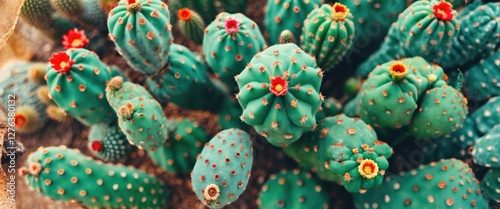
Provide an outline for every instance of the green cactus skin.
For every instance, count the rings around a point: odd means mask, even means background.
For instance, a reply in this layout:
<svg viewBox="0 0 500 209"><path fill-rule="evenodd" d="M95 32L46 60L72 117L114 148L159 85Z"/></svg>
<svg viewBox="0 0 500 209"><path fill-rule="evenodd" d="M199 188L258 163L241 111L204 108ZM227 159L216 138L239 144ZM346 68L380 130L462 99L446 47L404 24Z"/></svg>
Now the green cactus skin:
<svg viewBox="0 0 500 209"><path fill-rule="evenodd" d="M438 57L441 57L449 52L453 41L457 35L460 28L456 11L451 9L451 4L445 1L435 0L425 0L423 1L416 1L402 12L397 21L390 29L386 39L378 51L373 54L370 58L360 65L356 71L356 75L364 77L378 65L394 59L399 59L407 57L421 56L430 62L436 62Z"/></svg>
<svg viewBox="0 0 500 209"><path fill-rule="evenodd" d="M205 30L205 34L203 38L203 52L208 65L212 68L216 77L220 79L223 83L227 85L231 92L237 92L237 85L233 77L241 72L256 53L264 49L266 45L264 38L257 24L246 16L240 13L234 14L224 13L220 13L213 22L210 23Z"/></svg>
<svg viewBox="0 0 500 209"><path fill-rule="evenodd" d="M488 171L484 177L481 182L481 189L483 193L486 198L496 202L500 202L500 193L498 190L500 187L500 179L499 181L500 173L500 169L498 168L493 168Z"/></svg>
<svg viewBox="0 0 500 209"><path fill-rule="evenodd" d="M137 84L129 82L123 82L123 77L113 77L106 88L106 94L109 103L116 112L118 117L118 123L121 129L126 136L130 143L135 145L142 149L154 152L159 147L168 139L168 121L160 104L147 93L147 90L143 87Z"/></svg>
<svg viewBox="0 0 500 209"><path fill-rule="evenodd" d="M110 39L114 42L118 52L126 59L129 65L139 72L146 75L150 75L154 74L166 66L170 47L173 41L170 22L170 15L167 5L159 0L141 0L133 1L121 0L118 5L109 14L107 22Z"/></svg>
<svg viewBox="0 0 500 209"><path fill-rule="evenodd" d="M327 117L334 116L341 113L342 111L342 103L334 98L332 97L327 97L329 98L325 99L321 106L321 107L316 115L316 121L319 121Z"/></svg>
<svg viewBox="0 0 500 209"><path fill-rule="evenodd" d="M453 41L450 52L439 58L438 63L446 69L455 70L459 67L478 59L484 58L492 51L496 49L500 46L500 42L497 35L500 33L500 20L498 16L500 12L500 3L494 2L482 5L467 13L462 15L459 20L460 22L460 29L457 36Z"/></svg>
<svg viewBox="0 0 500 209"><path fill-rule="evenodd" d="M300 39L302 32L303 23L307 16L312 10L321 6L321 0L269 0L267 2L265 14L264 19L264 26L266 30L269 34L269 40L270 45L274 45L279 43L279 38L278 38L283 30L289 30L293 33L295 38L296 38L295 43L300 43L299 37Z"/></svg>
<svg viewBox="0 0 500 209"><path fill-rule="evenodd" d="M499 163L500 155L500 151L499 147L500 143L500 124L494 126L487 134L479 138L475 142L475 144L473 149L472 154L474 158L474 162L479 165L486 167L500 168L500 161Z"/></svg>
<svg viewBox="0 0 500 209"><path fill-rule="evenodd" d="M404 208L480 208L484 209L488 208L488 202L482 195L480 189L478 180L476 179L472 170L467 164L459 160L453 159L449 159L431 163L408 172L404 172L399 175L388 176L381 186L369 190L364 194L354 194L354 201L357 208L377 209Z"/></svg>
<svg viewBox="0 0 500 209"><path fill-rule="evenodd" d="M168 189L160 179L136 169L119 165L105 164L100 161L94 161L89 157L82 154L77 149L69 149L64 146L43 148L42 147L28 156L27 166L20 169L21 176L23 174L28 185L35 191L56 200L76 202L88 207L97 208L152 208L161 209L166 207L167 201Z"/></svg>
<svg viewBox="0 0 500 209"><path fill-rule="evenodd" d="M177 173L187 173L191 171L196 161L196 157L202 150L204 145L209 139L205 131L197 122L186 119L180 120L170 120L169 126L171 129L169 132L169 140L166 141L163 146L159 147L157 151L153 152L147 152L149 156L159 167L168 172Z"/></svg>
<svg viewBox="0 0 500 209"><path fill-rule="evenodd" d="M322 79L323 73L317 66L313 58L303 51L296 44L289 44L275 45L255 55L247 66L236 78L240 91L236 96L243 109L242 120L249 125L254 126L255 130L268 140L272 145L285 147L289 144L299 139L303 132L311 130L316 126L316 121L315 116L324 98L319 91Z"/></svg>
<svg viewBox="0 0 500 209"><path fill-rule="evenodd" d="M47 84L53 100L57 105L79 121L88 126L99 123L110 123L116 121L116 114L106 100L105 90L107 82L111 79L109 67L103 63L95 53L86 49L80 48L71 48L65 51L57 53L50 59L50 63L47 67Z"/></svg>
<svg viewBox="0 0 500 209"><path fill-rule="evenodd" d="M37 89L42 86L30 79L29 73L32 68L39 65L39 63L27 62L16 62L7 65L2 71L4 76L0 80L0 108L7 112L12 111L14 106L15 112L14 118L16 126L13 128L20 133L24 133L26 134L33 133L43 128L49 119L48 118L45 112L46 105L37 96Z"/></svg>
<svg viewBox="0 0 500 209"><path fill-rule="evenodd" d="M317 64L326 70L331 69L341 61L348 48L352 45L355 31L355 27L353 21L353 16L350 12L349 8L344 5L336 2L333 6L324 3L320 8L317 8L310 12L304 22L301 39L302 47L305 51L315 57Z"/></svg>
<svg viewBox="0 0 500 209"><path fill-rule="evenodd" d="M308 172L298 169L293 170L283 170L277 174L272 174L262 187L257 202L260 209L274 209L283 208L288 209L303 208L328 209L330 204L328 193L324 188L322 188L320 180L315 176Z"/></svg>
<svg viewBox="0 0 500 209"><path fill-rule="evenodd" d="M367 50L375 47L382 42L384 38L387 34L392 23L396 22L399 13L401 13L406 7L406 2L399 0L362 0L358 1L348 0L338 0L338 2L346 6L354 17L353 21L355 26L355 31L352 46L346 54L346 60L359 60L356 58L360 57L364 60L372 50Z"/></svg>
<svg viewBox="0 0 500 209"><path fill-rule="evenodd" d="M500 86L497 84L500 79L500 69L497 67L500 66L500 51L497 51L493 53L468 69L464 74L464 86L467 92L466 95L469 100L483 101L496 96L500 96Z"/></svg>
<svg viewBox="0 0 500 209"><path fill-rule="evenodd" d="M221 126L222 130L232 128L236 128L248 131L251 127L242 121L241 122L240 116L242 115L243 111L240 105L236 102L232 100L226 100L221 106L219 110L217 112L219 125Z"/></svg>
<svg viewBox="0 0 500 209"><path fill-rule="evenodd" d="M131 151L133 147L128 141L126 137L121 130L118 124L96 124L91 127L89 132L88 139L88 147L92 154L100 159L104 161L112 162L116 162L120 160L124 159L128 156Z"/></svg>
<svg viewBox="0 0 500 209"><path fill-rule="evenodd" d="M342 114L332 117L327 117L320 122L315 132L311 132L307 134L301 139L284 149L285 153L297 161L306 169L310 169L317 174L322 180L333 181L342 184L350 192L363 192L369 188L378 186L381 182L385 171L389 165L387 160L392 154L392 149L385 143L377 140L377 136L375 132L371 127L361 120L357 118L350 118ZM365 170L365 166L371 166L372 170Z"/></svg>
<svg viewBox="0 0 500 209"><path fill-rule="evenodd" d="M409 130L411 135L419 139L440 138L453 132L462 125L468 113L467 101L460 91L458 91L452 87L445 85L445 86L434 88L426 91L426 93L419 105L419 110L413 115L411 123L409 125Z"/></svg>
<svg viewBox="0 0 500 209"><path fill-rule="evenodd" d="M279 44L295 43L295 38L293 34L290 30L284 30L280 33L279 40Z"/></svg>
<svg viewBox="0 0 500 209"><path fill-rule="evenodd" d="M178 11L178 26L182 34L189 38L190 39L197 44L202 44L203 40L204 32L204 28L205 30L206 26L201 16L196 12L187 8L183 8Z"/></svg>
<svg viewBox="0 0 500 209"><path fill-rule="evenodd" d="M219 209L237 200L246 187L250 178L253 161L253 151L252 142L249 135L245 132L239 129L226 129L215 135L205 146L197 159L191 174L191 178L193 189L197 196L203 203L211 208Z"/></svg>
<svg viewBox="0 0 500 209"><path fill-rule="evenodd" d="M176 0L169 0L169 6L171 10L171 14L175 14L183 8L188 8L200 14L202 18L205 23L209 23L213 21L219 13L223 12L234 13L244 13L247 6L247 0L196 0L192 1ZM178 21L176 16L172 16L172 22Z"/></svg>
<svg viewBox="0 0 500 209"><path fill-rule="evenodd" d="M473 112L470 116L471 118L475 123L474 128L479 136L483 136L487 134L495 125L500 124L500 108L498 108L500 105L500 97L494 97L489 99L486 103L477 110Z"/></svg>
<svg viewBox="0 0 500 209"><path fill-rule="evenodd" d="M148 87L152 93L158 100L164 102L168 101L173 103L180 107L188 109L208 110L214 112L220 108L220 101L224 101L229 97L225 90L217 87L212 81L207 74L208 70L203 61L202 57L190 51L187 47L173 43L170 49L170 66L164 69L155 76L148 77L146 81Z"/></svg>
<svg viewBox="0 0 500 209"><path fill-rule="evenodd" d="M68 115L65 111L56 105L48 105L45 111L47 115L50 119L59 123L67 123L71 122L72 118L72 117Z"/></svg>

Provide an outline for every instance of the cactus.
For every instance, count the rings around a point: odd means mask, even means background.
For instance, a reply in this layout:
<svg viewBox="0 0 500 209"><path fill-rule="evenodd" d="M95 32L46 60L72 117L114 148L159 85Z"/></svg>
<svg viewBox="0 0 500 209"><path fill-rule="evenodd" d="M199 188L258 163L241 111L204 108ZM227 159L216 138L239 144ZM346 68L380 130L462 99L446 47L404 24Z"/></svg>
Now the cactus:
<svg viewBox="0 0 500 209"><path fill-rule="evenodd" d="M99 4L102 11L103 9L104 14L107 16L112 9L118 5L119 1L120 0L99 0Z"/></svg>
<svg viewBox="0 0 500 209"><path fill-rule="evenodd" d="M115 110L118 117L119 126L131 144L133 144L143 149L153 152L165 142L168 138L167 119L160 104L154 99L152 97L142 86L129 82L124 82L122 77L117 76L111 79L106 88L106 96L111 107Z"/></svg>
<svg viewBox="0 0 500 209"><path fill-rule="evenodd" d="M170 10L173 15L183 8L188 8L200 14L202 18L205 23L209 23L213 21L219 13L225 12L232 13L244 13L247 6L247 0L196 0L192 1L176 0L169 0ZM178 20L172 19L172 23ZM171 17L175 19L175 16Z"/></svg>
<svg viewBox="0 0 500 209"><path fill-rule="evenodd" d="M338 2L346 6L354 17L353 22L354 22L355 30L352 46L345 55L346 59L349 63L356 63L357 60L363 60L381 43L387 34L392 23L397 21L398 16L406 7L406 2L399 0L363 0L359 1L345 0L339 0Z"/></svg>
<svg viewBox="0 0 500 209"><path fill-rule="evenodd" d="M228 99L224 103L220 104L221 106L219 110L215 113L218 115L218 122L222 129L236 128L241 129L247 131L249 130L249 126L240 119L240 115L241 116L243 112L241 107L237 102Z"/></svg>
<svg viewBox="0 0 500 209"><path fill-rule="evenodd" d="M269 34L269 38L268 42L272 45L278 44L279 39L278 38L282 31L287 30L291 31L296 39L295 39L294 43L300 43L299 37L300 39L302 32L303 23L307 16L313 9L318 8L321 4L321 0L280 0L276 1L271 0L267 1L265 14L264 19L264 26L266 30Z"/></svg>
<svg viewBox="0 0 500 209"><path fill-rule="evenodd" d="M500 173L500 169L498 168L491 168L485 175L481 182L481 190L482 190L485 197L496 202L500 202L500 196L498 190L499 187L500 189L500 179L499 181Z"/></svg>
<svg viewBox="0 0 500 209"><path fill-rule="evenodd" d="M316 121L315 116L321 104L324 99L319 90L321 84L323 73L317 66L313 59L296 45L289 43L290 44L275 45L255 55L247 66L236 78L240 91L236 96L243 109L242 120L249 125L254 126L255 130L268 140L272 145L285 147L289 144L299 139L303 132L313 129L316 125Z"/></svg>
<svg viewBox="0 0 500 209"><path fill-rule="evenodd" d="M48 86L44 85L36 89L36 95L39 100L46 105L50 105L55 103L52 100L50 95Z"/></svg>
<svg viewBox="0 0 500 209"><path fill-rule="evenodd" d="M205 30L205 35L203 39L203 50L207 63L213 70L215 74L223 83L227 85L231 92L237 92L237 85L233 77L241 72L256 53L262 50L266 47L265 41L256 23L241 13L236 14L220 13L213 22L210 23Z"/></svg>
<svg viewBox="0 0 500 209"><path fill-rule="evenodd" d="M25 179L30 187L37 192L54 199L64 201L77 202L85 206L96 208L165 208L167 204L168 189L161 180L153 176L133 168L125 167L121 165L104 164L100 161L95 161L74 149L69 149L64 146L57 147L40 147L36 152L32 153L28 156L27 167L20 168L19 172Z"/></svg>
<svg viewBox="0 0 500 209"><path fill-rule="evenodd" d="M283 170L276 174L272 174L262 187L257 202L260 209L266 209L283 208L287 209L302 208L328 209L330 204L328 193L321 185L321 183L317 177L308 172L297 169L292 170Z"/></svg>
<svg viewBox="0 0 500 209"><path fill-rule="evenodd" d="M100 61L99 57L94 52L81 48L72 48L65 51L54 53L51 58L47 69L47 84L51 95L55 103L69 114L84 124L88 126L99 123L110 123L116 121L116 115L106 100L105 89L107 82L111 79L109 67Z"/></svg>
<svg viewBox="0 0 500 209"><path fill-rule="evenodd" d="M451 159L431 163L408 172L404 172L399 175L388 176L380 187L370 189L366 194L354 194L354 202L358 208L366 208L370 209L383 208L480 208L484 209L488 208L488 202L481 194L478 180L476 179L472 170L467 164L459 160Z"/></svg>
<svg viewBox="0 0 500 209"><path fill-rule="evenodd" d="M31 81L39 85L43 85L46 84L45 77L44 79L46 72L46 63L42 62L36 62L31 64L29 71L28 69L28 76Z"/></svg>
<svg viewBox="0 0 500 209"><path fill-rule="evenodd" d="M15 62L2 69L2 72L6 75L0 82L0 98L1 106L6 112L10 112L14 111L13 115L8 114L15 119L15 124L14 128L20 133L24 133L26 134L33 133L41 129L45 125L48 120L45 110L46 106L37 96L37 89L42 86L31 79L30 72L33 68L38 68L41 63L25 62Z"/></svg>
<svg viewBox="0 0 500 209"><path fill-rule="evenodd" d="M200 56L190 51L187 47L176 44L172 44L170 52L170 67L164 69L155 76L148 77L146 82L153 95L155 95L158 100L163 102L168 101L173 103L180 107L188 109L195 109L208 110L213 112L220 108L220 102L229 98L228 94L222 89L217 87L208 76L207 72L207 68Z"/></svg>
<svg viewBox="0 0 500 209"><path fill-rule="evenodd" d="M120 160L124 159L128 156L131 151L133 147L128 141L126 137L122 132L118 124L96 124L91 127L89 132L88 139L88 147L92 154L102 160L112 162L116 162Z"/></svg>
<svg viewBox="0 0 500 209"><path fill-rule="evenodd" d="M203 20L199 14L194 11L189 9L190 8L183 8L178 11L178 26L182 34L183 34L197 44L202 44L203 40L204 32L204 30L206 26Z"/></svg>
<svg viewBox="0 0 500 209"><path fill-rule="evenodd" d="M347 50L351 46L354 37L355 29L353 21L353 16L345 5L338 3L336 3L332 6L324 4L319 8L317 8L310 12L304 22L301 39L302 47L305 51L315 58L318 65L326 70L330 69L337 65L342 59Z"/></svg>
<svg viewBox="0 0 500 209"><path fill-rule="evenodd" d="M500 79L500 69L497 67L500 66L500 49L487 57L483 59L476 64L469 68L467 72L465 72L464 79L465 83L464 87L468 93L466 95L469 100L475 100L482 101L486 100L491 97L500 96L500 86L497 84Z"/></svg>
<svg viewBox="0 0 500 209"><path fill-rule="evenodd" d="M319 121L327 117L334 116L341 113L342 111L342 103L334 98L332 97L327 97L329 98L325 99L321 106L316 115L316 121Z"/></svg>
<svg viewBox="0 0 500 209"><path fill-rule="evenodd" d="M63 36L62 44L64 48L68 49L71 48L85 48L89 44L89 40L85 34L85 31L76 29L75 27L74 29L68 31L68 33L64 35Z"/></svg>
<svg viewBox="0 0 500 209"><path fill-rule="evenodd" d="M456 11L452 9L452 5L444 0L426 0L424 1L416 1L401 13L396 23L390 29L386 39L378 51L374 53L371 57L358 67L355 74L358 76L366 77L376 66L394 59L399 59L409 57L420 56L432 63L436 62L438 57L445 55L449 52L453 41L457 34L460 27L458 23Z"/></svg>
<svg viewBox="0 0 500 209"><path fill-rule="evenodd" d="M68 123L70 122L72 118L62 109L59 107L55 105L48 105L46 109L46 113L49 118L57 122L62 123Z"/></svg>
<svg viewBox="0 0 500 209"><path fill-rule="evenodd" d="M252 142L249 135L244 131L237 129L227 129L220 132L207 143L198 157L191 174L191 180L193 189L197 196L203 203L211 208L219 209L237 200L246 187L251 174L251 170L253 161L253 151Z"/></svg>
<svg viewBox="0 0 500 209"><path fill-rule="evenodd" d="M445 69L454 70L459 67L478 59L484 58L492 51L496 49L500 46L500 42L497 35L500 33L500 21L498 15L500 12L500 5L497 1L496 3L490 3L482 5L467 13L462 15L459 20L461 29L458 32L457 37L453 40L450 52L439 58L438 63Z"/></svg>
<svg viewBox="0 0 500 209"><path fill-rule="evenodd" d="M498 108L500 105L500 97L493 97L488 100L485 104L471 114L470 118L475 122L474 129L479 136L483 136L490 132L495 125L500 124L500 108Z"/></svg>
<svg viewBox="0 0 500 209"><path fill-rule="evenodd" d="M166 171L176 173L186 173L191 171L196 161L196 157L202 150L205 143L209 139L203 128L196 122L191 120L184 119L182 120L170 120L169 140L166 141L163 146L160 146L156 152L148 152L149 157L161 168Z"/></svg>
<svg viewBox="0 0 500 209"><path fill-rule="evenodd" d="M413 115L411 123L409 125L409 131L411 135L417 138L423 139L436 138L440 138L453 132L463 124L468 113L467 101L461 93L452 87L445 85L445 86L434 88L426 91L426 93L419 105L420 107L418 111Z"/></svg>
<svg viewBox="0 0 500 209"><path fill-rule="evenodd" d="M500 150L498 146L500 145L500 124L493 127L486 135L482 136L476 140L472 153L474 158L474 162L479 165L486 167L500 168L500 161L499 163L500 155Z"/></svg>
<svg viewBox="0 0 500 209"><path fill-rule="evenodd" d="M344 185L348 192L365 192L368 188L379 186L389 165L387 160L392 154L392 149L385 143L377 140L377 136L374 130L367 124L357 118L350 118L342 114L332 117L328 117L320 121L316 131L311 133L284 149L285 153L297 161L306 169L310 169L317 173L322 180L333 181Z"/></svg>
<svg viewBox="0 0 500 209"><path fill-rule="evenodd" d="M129 65L142 74L151 75L156 73L166 66L168 59L168 55L173 38L171 33L170 16L167 5L159 0L121 0L118 5L109 14L107 22L110 39L114 42L118 52L126 59Z"/></svg>

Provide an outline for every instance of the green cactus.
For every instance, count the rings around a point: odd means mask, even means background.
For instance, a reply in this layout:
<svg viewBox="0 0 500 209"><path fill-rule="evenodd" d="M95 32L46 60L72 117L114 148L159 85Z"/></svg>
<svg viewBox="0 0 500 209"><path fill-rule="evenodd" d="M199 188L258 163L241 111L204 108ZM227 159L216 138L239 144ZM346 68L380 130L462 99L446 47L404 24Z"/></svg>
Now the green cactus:
<svg viewBox="0 0 500 209"><path fill-rule="evenodd" d="M336 2L333 6L324 3L320 8L317 8L310 12L304 22L301 39L302 47L304 51L310 54L315 58L318 65L326 70L330 69L337 65L342 59L347 50L352 44L355 31L355 27L353 21L353 16L350 12L349 8L344 5Z"/></svg>
<svg viewBox="0 0 500 209"><path fill-rule="evenodd" d="M268 40L271 46L279 43L279 37L282 31L287 30L291 31L294 35L295 39L295 43L300 43L299 37L300 39L302 32L303 23L307 16L312 10L321 6L321 0L269 0L267 2L265 14L264 19L264 26L266 30L269 33Z"/></svg>
<svg viewBox="0 0 500 209"><path fill-rule="evenodd" d="M164 69L156 75L148 77L146 81L148 87L152 93L160 101L164 102L168 101L173 103L180 107L188 109L197 109L206 110L214 112L220 108L220 102L229 98L228 94L222 89L217 87L209 77L207 73L208 69L203 61L202 57L190 51L187 47L173 43L170 49L170 66Z"/></svg>
<svg viewBox="0 0 500 209"><path fill-rule="evenodd" d="M284 30L280 33L279 40L279 44L295 43L295 37L293 33L289 30Z"/></svg>
<svg viewBox="0 0 500 209"><path fill-rule="evenodd" d="M359 208L375 209L396 208L480 208L484 209L489 208L488 202L481 194L478 180L476 179L472 170L467 164L459 160L450 159L431 163L408 172L404 172L399 175L388 176L380 187L374 188L369 190L364 194L354 194L354 199L355 205Z"/></svg>
<svg viewBox="0 0 500 209"><path fill-rule="evenodd" d="M323 73L317 66L313 58L299 48L296 44L290 44L275 45L255 55L247 66L236 78L240 91L236 96L243 109L242 120L249 125L254 126L255 130L268 140L272 145L285 147L289 144L297 140L303 133L312 129L316 126L316 121L315 116L321 104L324 99L319 90L321 84Z"/></svg>
<svg viewBox="0 0 500 209"><path fill-rule="evenodd" d="M253 161L253 151L252 142L249 135L244 131L237 129L227 129L220 132L207 143L198 157L191 174L191 180L193 189L197 196L203 203L211 208L219 209L237 200L246 187L251 174L251 170Z"/></svg>
<svg viewBox="0 0 500 209"><path fill-rule="evenodd" d="M467 92L466 94L468 99L471 100L483 101L496 96L500 96L500 86L497 84L500 79L500 69L497 67L500 66L500 50L496 50L498 51L492 53L487 57L475 64L466 71L464 75L464 86Z"/></svg>
<svg viewBox="0 0 500 209"><path fill-rule="evenodd" d="M272 209L283 208L287 209L304 208L326 209L330 208L330 202L327 191L322 187L319 179L308 172L297 169L292 170L283 170L277 174L272 174L262 187L257 202L260 209Z"/></svg>
<svg viewBox="0 0 500 209"><path fill-rule="evenodd" d="M483 105L477 110L473 112L470 116L475 123L474 128L479 136L483 136L487 134L495 125L500 124L500 108L498 108L500 105L500 96L491 98Z"/></svg>
<svg viewBox="0 0 500 209"><path fill-rule="evenodd" d="M88 139L88 147L91 153L95 156L102 160L112 162L116 162L120 160L124 159L128 156L131 151L133 147L128 141L126 137L122 132L118 124L96 124L91 127L89 132Z"/></svg>
<svg viewBox="0 0 500 209"><path fill-rule="evenodd" d="M129 65L142 74L149 75L153 75L165 67L168 61L168 57L170 46L173 41L170 22L170 15L167 5L159 0L121 0L118 5L109 14L107 22L110 39L114 42L118 52L126 59Z"/></svg>
<svg viewBox="0 0 500 209"><path fill-rule="evenodd" d="M338 2L346 6L354 17L353 22L354 22L355 30L352 46L345 55L346 60L353 62L366 59L373 51L383 40L387 34L392 23L397 21L398 16L406 7L406 1L396 0L363 0L359 1L347 0L338 0Z"/></svg>
<svg viewBox="0 0 500 209"><path fill-rule="evenodd" d="M153 152L147 152L150 158L161 168L166 171L174 173L186 173L191 171L196 161L196 157L202 150L204 145L209 139L205 131L197 122L186 119L180 120L170 120L169 126L171 129L169 132L169 140L166 141L163 146L159 147L157 151Z"/></svg>
<svg viewBox="0 0 500 209"><path fill-rule="evenodd" d="M500 179L499 181L500 173L500 168L491 168L486 174L483 178L481 182L481 190L482 190L485 197L490 200L500 203L500 192L497 191L500 187Z"/></svg>
<svg viewBox="0 0 500 209"><path fill-rule="evenodd" d="M197 0L191 1L193 0L188 1L180 0L170 0L169 3L171 13L175 14L183 8L188 8L200 14L202 18L205 23L209 23L213 21L219 13L223 12L234 13L244 13L247 6L247 0ZM176 16L172 16L172 22L176 22L175 17Z"/></svg>
<svg viewBox="0 0 500 209"><path fill-rule="evenodd" d="M360 65L356 71L356 76L366 77L377 65L385 63L392 60L408 57L420 56L432 63L436 62L437 58L447 54L450 50L453 40L457 36L459 28L456 11L452 9L452 5L446 1L434 0L426 0L424 1L416 1L401 13L396 23L390 28L389 33L379 50L369 57L370 58Z"/></svg>
<svg viewBox="0 0 500 209"><path fill-rule="evenodd" d="M298 161L300 165L317 173L322 180L333 181L344 185L348 192L365 192L368 188L379 186L389 165L387 160L392 154L392 149L385 143L377 140L377 136L374 130L360 119L356 118L350 118L342 114L332 117L328 117L320 121L316 131L299 140L288 147L284 149L285 153Z"/></svg>
<svg viewBox="0 0 500 209"><path fill-rule="evenodd" d="M48 86L44 85L36 89L36 95L39 100L46 105L49 105L54 104L53 100L52 100L50 95Z"/></svg>
<svg viewBox="0 0 500 209"><path fill-rule="evenodd" d="M29 79L33 82L37 84L42 85L46 84L45 77L47 68L46 70L46 67L47 63L43 62L35 62L30 68L28 72Z"/></svg>
<svg viewBox="0 0 500 209"><path fill-rule="evenodd" d="M342 103L334 98L332 97L327 97L329 98L325 99L321 106L316 115L316 121L319 121L327 117L334 116L341 113L342 111Z"/></svg>
<svg viewBox="0 0 500 209"><path fill-rule="evenodd" d="M14 115L9 115L15 119L14 126L17 132L26 134L33 133L43 128L48 120L47 114L45 112L46 105L37 96L37 89L43 86L33 81L30 77L30 70L34 67L39 67L40 63L26 62L15 62L10 65L7 65L2 71L5 76L0 81L0 107L6 112L14 112Z"/></svg>
<svg viewBox="0 0 500 209"><path fill-rule="evenodd" d="M113 108L115 110L118 117L119 126L125 135L126 135L129 142L143 149L154 152L159 147L168 139L168 123L162 108L160 104L147 93L141 93L144 92L148 92L143 87L137 84L129 82L123 82L123 78L118 76L111 79L106 88L106 94L109 103Z"/></svg>
<svg viewBox="0 0 500 209"><path fill-rule="evenodd" d="M500 151L499 147L500 143L500 124L494 126L487 134L477 139L476 139L472 154L474 158L475 163L484 167L500 168L500 161L499 163L500 155Z"/></svg>
<svg viewBox="0 0 500 209"><path fill-rule="evenodd" d="M450 52L439 57L438 63L445 69L454 70L459 67L478 59L484 58L492 51L496 49L500 46L500 42L498 36L500 32L500 21L498 15L500 12L500 6L499 2L493 3L494 2L482 5L467 13L462 15L459 19L460 23L460 29L456 38L453 40Z"/></svg>
<svg viewBox="0 0 500 209"><path fill-rule="evenodd" d="M71 122L72 118L72 117L67 114L64 110L59 107L55 105L48 105L45 112L46 112L47 116L52 120L61 123L67 123Z"/></svg>
<svg viewBox="0 0 500 209"><path fill-rule="evenodd" d="M227 85L231 92L237 92L237 85L233 77L241 72L256 53L264 49L266 45L264 38L257 24L246 16L240 13L234 14L224 13L220 13L213 22L210 23L205 30L205 34L203 40L203 52L208 65L212 68L215 74L223 83Z"/></svg>
<svg viewBox="0 0 500 209"><path fill-rule="evenodd" d="M88 207L97 208L154 208L161 209L166 207L168 196L168 189L160 179L136 169L118 165L104 164L100 161L94 161L89 157L82 154L77 149L69 149L64 146L57 147L40 147L36 152L32 153L28 156L27 166L20 168L19 172L25 179L30 187L35 191L56 200L76 202Z"/></svg>
<svg viewBox="0 0 500 209"><path fill-rule="evenodd" d="M409 125L409 131L411 135L419 139L440 138L453 132L463 124L468 113L467 101L460 91L458 91L452 87L445 85L445 86L434 88L426 91L424 98L420 102L418 111L413 115L411 123Z"/></svg>
<svg viewBox="0 0 500 209"><path fill-rule="evenodd" d="M223 103L222 103L220 108L216 113L218 116L218 122L222 129L236 128L241 129L247 131L249 130L249 126L240 119L240 115L241 116L243 112L241 107L237 102L228 99Z"/></svg>
<svg viewBox="0 0 500 209"><path fill-rule="evenodd" d="M183 8L178 11L178 26L182 34L184 35L193 41L197 44L202 44L203 40L204 32L204 28L205 30L206 26L203 20L200 15L196 12L187 8Z"/></svg>
<svg viewBox="0 0 500 209"><path fill-rule="evenodd" d="M106 25L106 17L105 13L101 9L100 4L98 0L50 0L52 5L59 13L63 15L67 18L87 28L96 28L105 29Z"/></svg>
<svg viewBox="0 0 500 209"><path fill-rule="evenodd" d="M58 52L53 54L47 67L47 84L53 100L57 105L79 121L88 126L99 123L110 123L116 121L116 117L115 113L106 100L105 90L107 82L111 79L110 72L110 68L102 62L94 52L81 48L72 48L65 51Z"/></svg>

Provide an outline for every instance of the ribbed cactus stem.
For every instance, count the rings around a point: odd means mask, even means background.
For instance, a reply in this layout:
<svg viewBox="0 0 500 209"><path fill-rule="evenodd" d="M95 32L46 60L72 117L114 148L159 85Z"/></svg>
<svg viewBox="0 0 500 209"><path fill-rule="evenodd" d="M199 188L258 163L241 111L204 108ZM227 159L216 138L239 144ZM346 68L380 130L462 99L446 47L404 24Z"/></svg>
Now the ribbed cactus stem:
<svg viewBox="0 0 500 209"><path fill-rule="evenodd" d="M140 11L142 8L141 1L131 0L127 0L127 11L133 13Z"/></svg>
<svg viewBox="0 0 500 209"><path fill-rule="evenodd" d="M283 30L280 35L279 39L279 43L282 44L291 43L295 43L295 38L293 34L290 30Z"/></svg>
<svg viewBox="0 0 500 209"><path fill-rule="evenodd" d="M453 8L452 4L443 0L442 1L434 5L433 9L435 14L436 18L442 21L449 21L453 19Z"/></svg>
<svg viewBox="0 0 500 209"><path fill-rule="evenodd" d="M350 10L344 5L339 3L336 3L332 6L333 10L332 19L335 21L342 21L346 18L349 13Z"/></svg>
<svg viewBox="0 0 500 209"><path fill-rule="evenodd" d="M391 75L394 82L398 82L402 80L405 76L407 74L408 70L407 66L404 63L400 62L396 62L390 66L389 69Z"/></svg>

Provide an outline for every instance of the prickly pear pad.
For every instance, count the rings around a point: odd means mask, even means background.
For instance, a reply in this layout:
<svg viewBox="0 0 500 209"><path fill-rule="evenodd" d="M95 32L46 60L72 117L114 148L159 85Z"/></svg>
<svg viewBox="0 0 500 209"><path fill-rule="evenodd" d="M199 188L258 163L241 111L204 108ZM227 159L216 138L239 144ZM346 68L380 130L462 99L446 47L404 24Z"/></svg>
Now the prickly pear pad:
<svg viewBox="0 0 500 209"><path fill-rule="evenodd" d="M246 67L236 78L240 92L236 96L243 109L241 120L252 126L273 145L284 147L295 141L301 136L303 132L313 129L316 125L316 121L315 116L324 98L319 91L323 75L323 71L318 68L313 58L309 55L300 49L296 44L287 44L275 45L255 55L251 61Z"/></svg>

